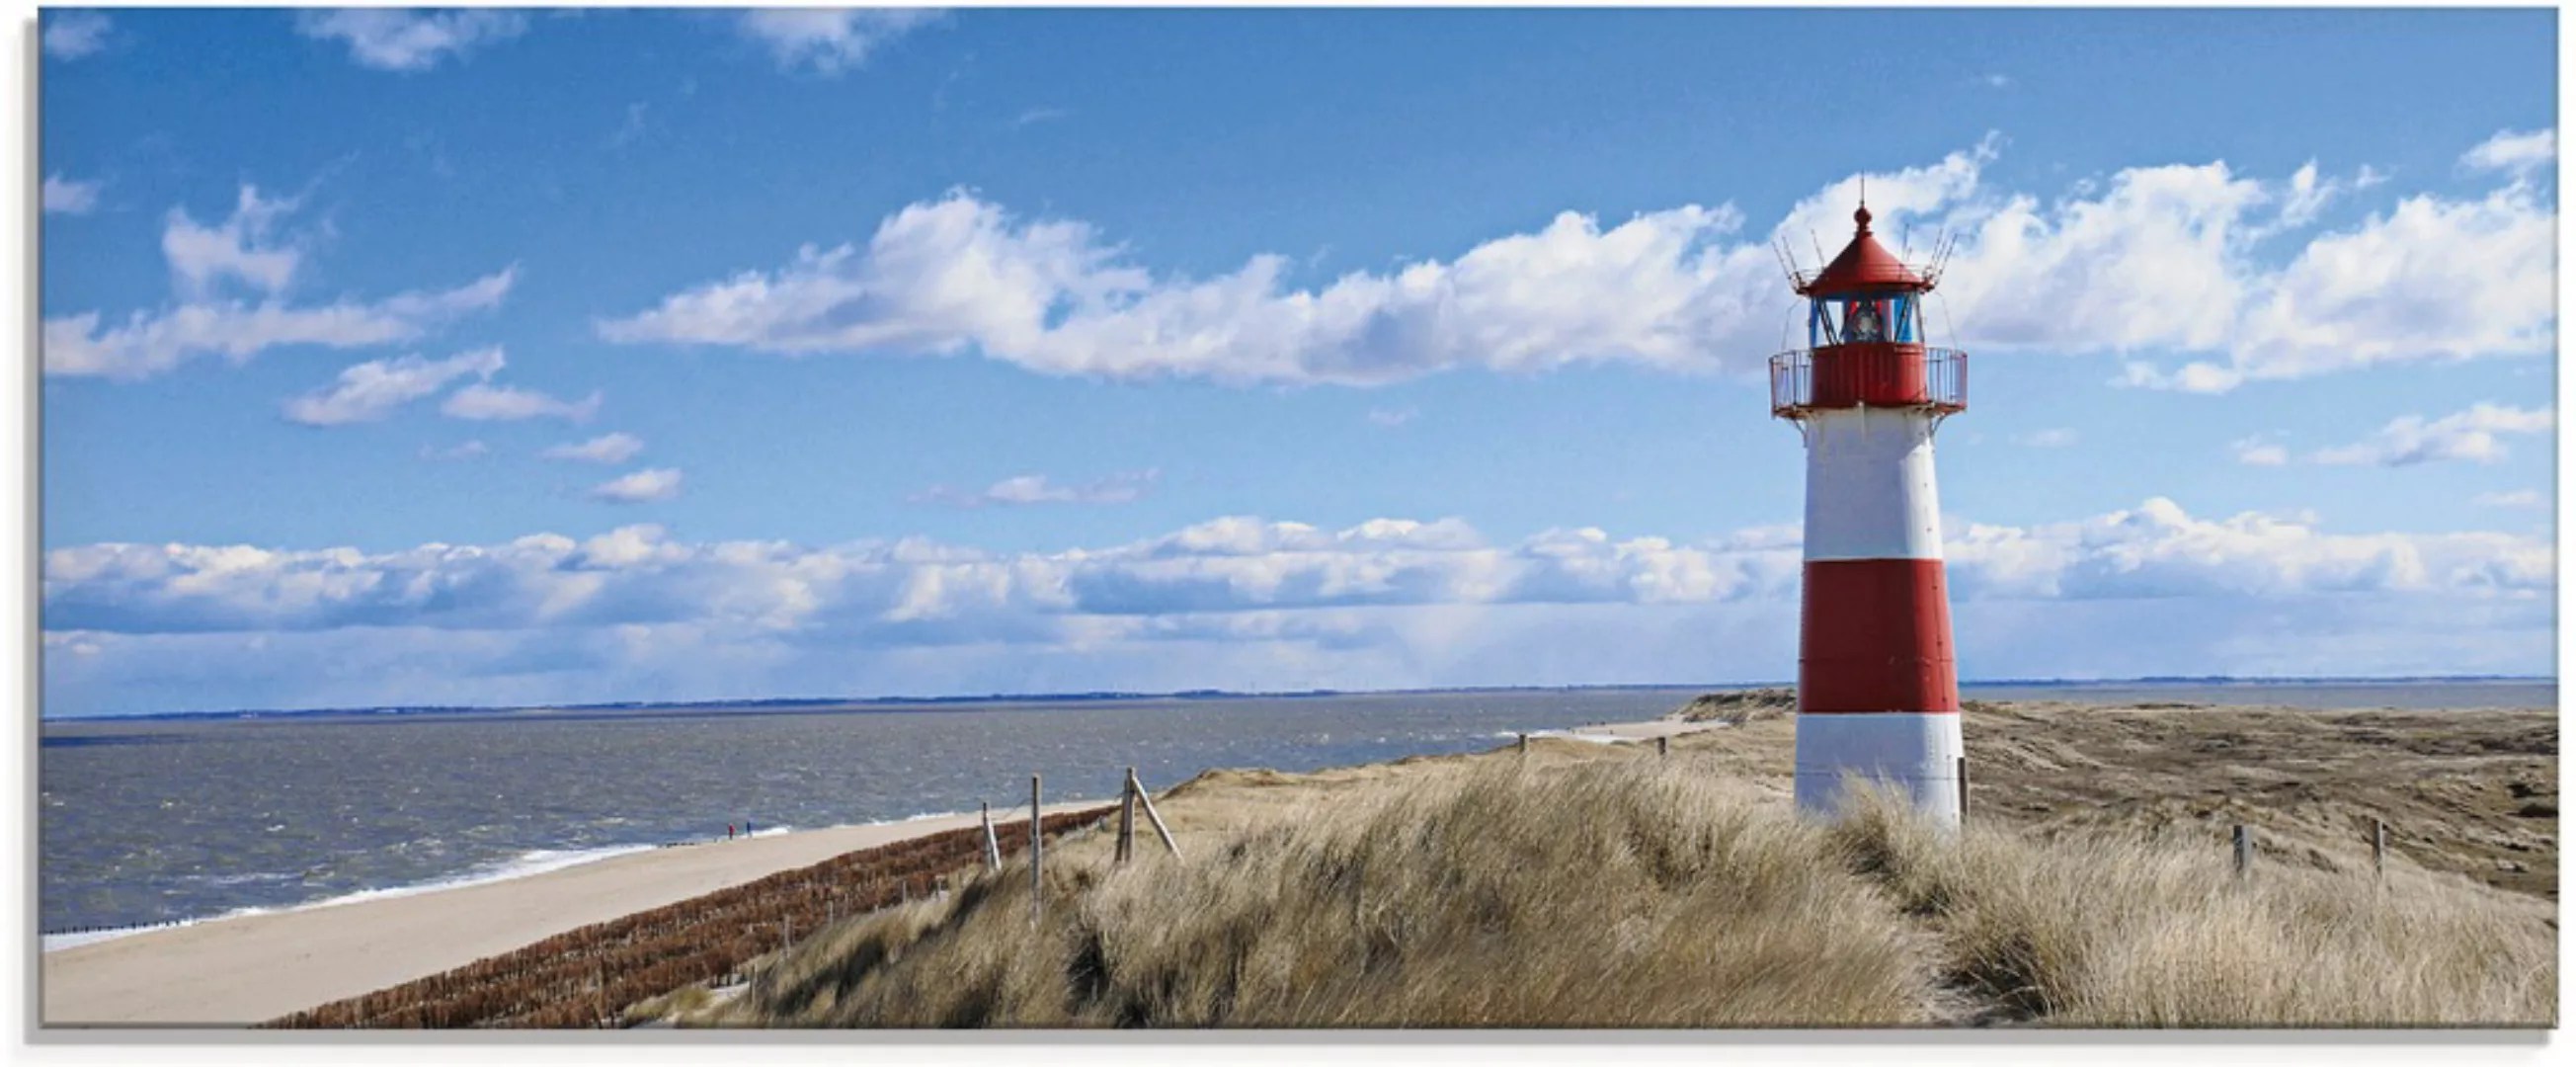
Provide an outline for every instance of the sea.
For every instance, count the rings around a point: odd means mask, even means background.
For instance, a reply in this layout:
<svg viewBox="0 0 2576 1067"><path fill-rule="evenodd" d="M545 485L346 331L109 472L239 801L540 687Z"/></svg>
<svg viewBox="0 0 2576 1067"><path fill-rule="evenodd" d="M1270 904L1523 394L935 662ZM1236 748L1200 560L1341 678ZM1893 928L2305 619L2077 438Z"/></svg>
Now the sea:
<svg viewBox="0 0 2576 1067"><path fill-rule="evenodd" d="M39 928L48 951L164 924L356 901L516 877L676 843L975 810L1024 811L1032 773L1041 775L1048 804L1115 798L1129 766L1157 790L1213 768L1315 769L1495 748L1516 735L1657 718L1712 686L850 704L259 714L44 721L39 740ZM1966 685L1966 699L2281 705L2312 708L2556 707L2554 681L2457 681L2349 683L2142 682Z"/></svg>

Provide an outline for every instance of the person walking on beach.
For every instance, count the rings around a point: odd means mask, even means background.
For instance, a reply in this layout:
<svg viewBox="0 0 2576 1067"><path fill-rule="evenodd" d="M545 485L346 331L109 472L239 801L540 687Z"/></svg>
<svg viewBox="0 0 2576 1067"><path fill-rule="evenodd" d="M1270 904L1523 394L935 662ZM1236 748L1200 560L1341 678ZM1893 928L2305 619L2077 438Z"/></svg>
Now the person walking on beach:
<svg viewBox="0 0 2576 1067"><path fill-rule="evenodd" d="M727 840L734 840L735 830L733 823L728 823L727 832Z"/></svg>

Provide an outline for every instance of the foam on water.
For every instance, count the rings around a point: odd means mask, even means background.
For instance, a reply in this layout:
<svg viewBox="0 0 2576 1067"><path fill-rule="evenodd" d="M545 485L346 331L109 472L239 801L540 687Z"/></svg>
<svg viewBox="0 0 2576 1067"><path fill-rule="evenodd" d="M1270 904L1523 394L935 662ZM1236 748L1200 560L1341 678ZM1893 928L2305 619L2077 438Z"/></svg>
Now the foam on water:
<svg viewBox="0 0 2576 1067"><path fill-rule="evenodd" d="M509 861L481 866L460 874L402 885L367 889L289 907L248 907L233 909L214 916L158 924L111 929L41 935L42 952L50 952L158 930L266 914L303 911L514 880L620 856L653 850L660 846L646 844L580 849L541 849L528 851ZM791 832L793 827L762 828L754 837ZM217 882L247 880L266 876L238 876Z"/></svg>

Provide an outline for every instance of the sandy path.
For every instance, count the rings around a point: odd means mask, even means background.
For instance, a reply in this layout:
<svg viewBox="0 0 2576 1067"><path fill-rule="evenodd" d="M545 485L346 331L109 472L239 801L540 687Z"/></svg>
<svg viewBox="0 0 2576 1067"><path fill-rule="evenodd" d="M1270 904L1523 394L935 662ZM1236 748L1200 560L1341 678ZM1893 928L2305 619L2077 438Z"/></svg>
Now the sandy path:
<svg viewBox="0 0 2576 1067"><path fill-rule="evenodd" d="M880 825L838 827L630 854L523 878L306 910L233 918L127 936L42 954L42 1018L44 1025L240 1026L423 977L590 924L640 912L825 860L849 851L977 824L977 815L951 815Z"/></svg>
<svg viewBox="0 0 2576 1067"><path fill-rule="evenodd" d="M1650 741L1659 737L1674 737L1725 727L1722 723L1712 721L1690 722L1657 719L1652 721L1584 726L1561 731L1546 732L1535 736L1563 736L1587 740Z"/></svg>

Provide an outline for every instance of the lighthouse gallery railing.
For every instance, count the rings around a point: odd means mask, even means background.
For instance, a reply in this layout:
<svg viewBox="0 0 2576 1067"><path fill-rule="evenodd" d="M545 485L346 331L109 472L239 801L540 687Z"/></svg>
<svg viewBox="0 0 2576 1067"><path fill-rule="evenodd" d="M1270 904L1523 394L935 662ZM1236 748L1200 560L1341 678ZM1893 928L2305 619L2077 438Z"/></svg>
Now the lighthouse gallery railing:
<svg viewBox="0 0 2576 1067"><path fill-rule="evenodd" d="M1967 353L1956 349L1920 347L1920 382L1902 382L1901 391L1922 398L1911 403L1884 406L1925 406L1950 415L1966 408ZM1807 348L1776 353L1770 360L1772 405L1775 417L1798 419L1816 407L1816 387L1815 352ZM1890 356L1901 346L1888 346Z"/></svg>

